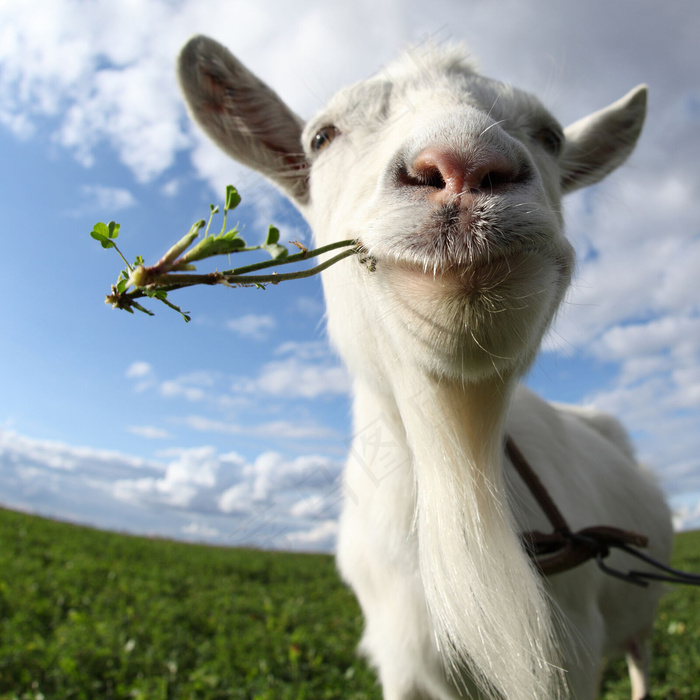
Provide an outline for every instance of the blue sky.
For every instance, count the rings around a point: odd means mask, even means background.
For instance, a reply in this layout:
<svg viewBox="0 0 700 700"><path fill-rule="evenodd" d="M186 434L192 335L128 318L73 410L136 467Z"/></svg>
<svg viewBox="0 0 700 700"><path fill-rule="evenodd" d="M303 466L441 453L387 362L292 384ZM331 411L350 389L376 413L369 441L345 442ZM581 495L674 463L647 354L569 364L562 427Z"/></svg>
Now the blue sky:
<svg viewBox="0 0 700 700"><path fill-rule="evenodd" d="M435 3L358 1L338 7L320 2L205 0L111 2L64 0L26 0L0 5L0 211L4 261L0 283L4 323L0 341L0 504L115 529L232 544L331 549L341 493L338 478L350 436L348 378L324 340L322 289L315 278L261 290L192 289L172 297L194 316L190 324L162 306L153 318L114 311L102 303L121 266L114 251L104 251L87 235L97 220L121 222L120 244L129 258L139 254L152 261L221 199L226 183L238 185L245 202L234 214L251 244L260 241L271 221L281 227L283 240L311 240L303 220L271 187L215 150L188 121L174 78L174 56L192 33L206 33L223 42L282 95L299 114L308 118L342 85L370 75L406 45L427 38L467 42L487 74L536 92L564 124L606 105L642 81L650 84L650 113L640 146L628 165L604 183L567 200L568 230L580 257L573 288L528 382L551 400L591 403L620 415L634 435L641 456L654 469L677 510L678 525L700 527L700 83L700 9L694 1L677 1L659 13L657 3L626 0L610 3L440 1Z"/></svg>

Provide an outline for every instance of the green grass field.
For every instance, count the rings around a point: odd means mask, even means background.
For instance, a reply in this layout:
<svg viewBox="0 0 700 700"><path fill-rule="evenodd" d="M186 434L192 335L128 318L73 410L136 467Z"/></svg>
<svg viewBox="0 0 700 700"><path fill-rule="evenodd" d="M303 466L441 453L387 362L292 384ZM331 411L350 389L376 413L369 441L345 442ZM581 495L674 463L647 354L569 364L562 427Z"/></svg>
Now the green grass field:
<svg viewBox="0 0 700 700"><path fill-rule="evenodd" d="M145 700L185 698L266 700L381 699L373 672L354 654L363 623L353 595L340 583L330 556L293 554L217 548L117 535L0 510L0 700L141 698ZM654 639L654 698L700 700L700 589L676 586L664 600ZM700 572L700 532L678 535L675 565ZM603 697L629 699L629 687L623 662L606 669Z"/></svg>

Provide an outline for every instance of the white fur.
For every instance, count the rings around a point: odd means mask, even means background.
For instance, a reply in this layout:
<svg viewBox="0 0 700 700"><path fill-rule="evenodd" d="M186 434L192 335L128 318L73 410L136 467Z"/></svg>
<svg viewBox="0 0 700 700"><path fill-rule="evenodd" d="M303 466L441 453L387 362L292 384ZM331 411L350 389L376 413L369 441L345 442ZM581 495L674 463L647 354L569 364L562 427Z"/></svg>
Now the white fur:
<svg viewBox="0 0 700 700"><path fill-rule="evenodd" d="M525 454L574 529L603 523L648 534L651 554L667 561L671 542L670 513L656 485L636 463L625 432L614 419L594 412L548 405L516 384L532 360L569 283L574 255L563 234L560 195L599 180L625 160L634 147L644 119L646 91L641 86L617 102L563 130L535 97L479 75L459 50L430 48L411 51L376 77L340 92L320 115L306 125L219 44L199 36L182 49L180 79L192 113L211 137L234 157L261 171L286 191L311 223L319 244L357 237L366 253L328 268L323 277L331 338L354 376L354 439L345 474L346 500L340 523L338 561L341 573L356 593L367 621L361 647L378 670L386 700L452 700L461 696L510 699L595 698L602 657L627 652L637 700L647 693L645 640L652 627L660 587L639 588L602 575L593 562L545 580L524 554L518 534L531 529L550 530L547 520L504 457L503 440L508 433ZM611 564L628 567L625 555L613 555ZM321 149L313 148L315 134L327 137Z"/></svg>

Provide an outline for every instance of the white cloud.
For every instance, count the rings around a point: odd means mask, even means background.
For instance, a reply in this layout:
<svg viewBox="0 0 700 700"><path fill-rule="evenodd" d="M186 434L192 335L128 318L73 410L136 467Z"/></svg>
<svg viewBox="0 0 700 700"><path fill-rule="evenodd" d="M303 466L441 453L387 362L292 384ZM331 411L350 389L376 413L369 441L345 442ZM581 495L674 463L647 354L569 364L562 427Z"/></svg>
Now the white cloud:
<svg viewBox="0 0 700 700"><path fill-rule="evenodd" d="M29 439L10 431L0 430L0 478L3 484L3 505L93 524L100 527L113 527L143 534L155 532L165 536L212 541L220 543L305 548L303 533L308 531L308 541L331 548L333 530L326 526L326 538L322 540L313 534L319 523L336 518L342 493L339 481L341 464L314 454L290 459L279 453L264 452L250 462L235 453L223 453L210 446L166 450L169 457L164 463L145 460L114 452L75 447L61 443ZM291 541L285 539L289 533L296 533Z"/></svg>
<svg viewBox="0 0 700 700"><path fill-rule="evenodd" d="M167 398L184 398L188 401L193 402L199 402L212 397L211 392L216 386L217 378L213 373L206 371L196 371L167 380L161 382L159 387L161 395Z"/></svg>
<svg viewBox="0 0 700 700"><path fill-rule="evenodd" d="M250 495L250 489L248 483L240 483L230 487L218 497L217 504L220 510L227 514L249 514L254 506Z"/></svg>
<svg viewBox="0 0 700 700"><path fill-rule="evenodd" d="M168 197L173 197L178 194L179 191L182 184L180 180L176 178L170 180L163 185L160 190L162 194Z"/></svg>
<svg viewBox="0 0 700 700"><path fill-rule="evenodd" d="M287 355L303 361L328 361L330 356L328 347L326 342L310 340L308 341L287 341L279 345L275 351L275 355L282 356Z"/></svg>
<svg viewBox="0 0 700 700"><path fill-rule="evenodd" d="M153 426L141 425L143 426L131 426L127 427L127 431L135 435L148 439L153 439L158 440L172 437L167 430Z"/></svg>
<svg viewBox="0 0 700 700"><path fill-rule="evenodd" d="M231 397L218 393L218 388L224 385L224 381L219 373L207 370L197 370L189 372L167 379L160 379L150 363L142 361L135 361L126 369L125 376L129 379L134 380L134 390L139 393L153 388L164 398L171 400L183 399L187 402L212 404L220 408L225 406L232 405L236 402L236 397Z"/></svg>
<svg viewBox="0 0 700 700"><path fill-rule="evenodd" d="M0 121L25 137L31 134L34 119L47 115L57 119L55 141L72 151L85 166L93 165L95 146L106 140L141 182L150 180L171 167L176 153L192 145L191 128L184 120L184 108L176 83L174 65L178 50L193 33L200 32L235 42L238 50L289 97L298 96L296 107L315 108L317 87L333 75L333 68L355 78L338 52L323 52L327 59L319 64L303 36L319 29L312 42L318 50L338 48L336 32L323 31L323 24L339 12L315 1L301 12L284 1L267 2L260 6L242 6L219 0L189 0L175 5L157 0L144 3L116 4L100 0L85 5L77 0L25 1L0 5L0 105ZM229 182L231 166L223 157L211 163L211 148L208 156L195 158L202 175L212 181ZM223 162L229 174L223 181ZM368 66L375 61L368 56L364 61ZM289 56L300 58L294 66ZM271 35L279 36L275 42L268 41ZM314 76L320 68L324 77Z"/></svg>
<svg viewBox="0 0 700 700"><path fill-rule="evenodd" d="M549 341L564 348L568 345L584 351L604 332L614 325L664 316L686 316L699 312L700 302L697 293L697 270L700 263L700 204L690 191L685 192L685 202L675 205L682 216L674 215L665 198L665 193L651 187L645 177L642 183L634 172L624 172L625 178L638 181L614 204L599 201L595 194L585 193L577 196L569 210L569 229L582 258L571 290ZM700 186L699 177L695 189Z"/></svg>
<svg viewBox="0 0 700 700"><path fill-rule="evenodd" d="M146 460L106 450L98 450L71 446L57 441L41 440L32 439L18 434L12 431L0 430L0 460L6 465L21 465L46 471L50 470L97 475L104 471L105 474L111 473L111 468L128 471L141 470L151 470L157 467Z"/></svg>
<svg viewBox="0 0 700 700"><path fill-rule="evenodd" d="M314 341L301 343L284 343L274 354L285 358L263 363L258 376L228 379L216 372L208 371L194 371L171 378L158 380L154 369L148 362L136 361L126 370L126 376L135 381L135 390L140 391L155 388L160 396L174 403L165 410L178 411L183 402L201 404L202 412L195 415L169 416L168 422L203 433L242 436L248 439L255 438L279 445L289 446L290 442L299 444L314 441L339 444L339 432L329 426L324 418L315 420L313 406L301 408L297 403L300 398L306 400L324 396L329 397L347 394L349 381L345 371L330 354L325 343ZM169 436L170 432L161 427L149 426L128 429L133 433L152 438ZM232 393L221 393L227 384L233 388ZM246 412L244 420L238 415L243 408ZM214 410L216 414L206 415L207 410ZM262 420L254 418L261 415L266 417Z"/></svg>
<svg viewBox="0 0 700 700"><path fill-rule="evenodd" d="M674 529L678 531L683 530L695 530L700 529L700 493L694 493L686 496L679 500L673 509L673 519Z"/></svg>
<svg viewBox="0 0 700 700"><path fill-rule="evenodd" d="M265 452L243 470L244 478L221 493L218 499L219 508L226 513L238 512L251 513L273 503L276 507L277 513L288 512L296 519L314 519L319 512L325 511L327 515L341 497L341 491L338 481L340 467L338 463L319 456L305 456L290 460L275 452ZM294 511L294 504L302 500L317 503L316 510ZM337 516L337 508L332 514ZM319 504L326 504L323 508Z"/></svg>
<svg viewBox="0 0 700 700"><path fill-rule="evenodd" d="M340 366L320 366L306 364L295 358L290 358L283 361L271 362L266 364L256 382L256 387L264 393L288 397L302 397L308 399L313 399L325 394L346 394L349 390L349 380L346 370Z"/></svg>
<svg viewBox="0 0 700 700"><path fill-rule="evenodd" d="M198 521L193 521L181 529L182 533L189 539L193 539L199 541L209 541L217 539L223 534L216 528Z"/></svg>
<svg viewBox="0 0 700 700"><path fill-rule="evenodd" d="M223 481L233 477L223 470L230 469L234 474L241 461L237 456L219 456L212 447L201 447L181 451L179 457L168 464L163 477L119 480L114 483L114 494L116 498L127 501L136 500L159 503L169 506L183 508L191 507L198 508L211 508L212 490Z"/></svg>
<svg viewBox="0 0 700 700"><path fill-rule="evenodd" d="M337 433L327 427L320 425L308 420L291 421L281 420L252 425L229 422L223 420L191 415L185 418L180 422L190 428L202 432L210 432L235 435L243 435L260 437L269 440L279 439L294 440L300 440L338 438Z"/></svg>
<svg viewBox="0 0 700 700"><path fill-rule="evenodd" d="M143 3L126 7L103 2L85 4L70 0L49 2L4 3L1 11L0 58L4 67L0 89L9 113L56 116L60 122L54 136L58 143L71 149L82 163L90 165L94 162L93 149L101 140L108 140L139 179L147 181L169 166L176 151L185 147L188 141L179 124L181 109L172 68L178 37L173 33L172 15L161 2Z"/></svg>
<svg viewBox="0 0 700 700"><path fill-rule="evenodd" d="M181 381L175 380L166 380L161 383L160 387L160 391L163 396L169 398L184 398L192 402L198 402L205 398L205 393L202 388L188 385Z"/></svg>
<svg viewBox="0 0 700 700"><path fill-rule="evenodd" d="M27 115L23 114L13 114L0 106L0 124L6 127L19 139L26 140L33 136L36 130L33 124Z"/></svg>
<svg viewBox="0 0 700 700"><path fill-rule="evenodd" d="M655 377L664 377L666 392L675 391L679 397L672 407L700 407L697 397L700 390L700 373L698 369L700 362L700 317L691 316L679 317L668 316L643 323L616 326L606 331L591 347L591 353L600 359L619 363L621 370L617 381L618 385L628 387Z"/></svg>
<svg viewBox="0 0 700 700"><path fill-rule="evenodd" d="M276 320L270 315L247 314L236 318L228 320L226 323L227 328L243 338L249 338L255 340L263 340L268 336L268 332L272 330L276 327Z"/></svg>
<svg viewBox="0 0 700 700"><path fill-rule="evenodd" d="M347 372L330 353L325 343L314 341L308 342L286 342L277 349L276 355L287 356L283 359L270 361L264 364L257 378L251 378L237 382L234 386L235 391L255 392L288 398L297 398L312 399L325 395L348 394L350 387L350 381Z"/></svg>
<svg viewBox="0 0 700 700"><path fill-rule="evenodd" d="M304 549L314 551L327 551L333 549L338 532L338 522L335 520L324 520L310 530L301 530L297 532L292 532L285 536L284 540L288 546L294 549Z"/></svg>
<svg viewBox="0 0 700 700"><path fill-rule="evenodd" d="M330 519L321 522L311 529L294 532L285 535L284 542L290 547L296 549L301 549L313 551L328 551L333 549L338 531L338 521Z"/></svg>
<svg viewBox="0 0 700 700"><path fill-rule="evenodd" d="M608 386L591 391L585 400L618 416L633 434L642 458L653 466L663 480L667 493L678 494L689 487L692 470L700 470L700 441L697 428L700 420L700 317L691 314L662 316L642 322L616 325L602 332L588 349L588 353L599 360L617 365L619 370ZM693 469L677 471L680 464L690 464Z"/></svg>
<svg viewBox="0 0 700 700"><path fill-rule="evenodd" d="M59 143L73 151L80 162L89 167L94 163L93 151L99 140L106 138L112 141L119 153L121 159L141 182L148 182L171 166L176 152L190 144L179 124L179 99L172 80L159 82L156 78L163 75L161 61L146 56L138 65L100 70L96 75L93 86L94 92L69 107L56 137Z"/></svg>
<svg viewBox="0 0 700 700"><path fill-rule="evenodd" d="M142 379L151 376L153 373L153 369L150 363L143 361L135 361L126 369L125 376L128 378Z"/></svg>
<svg viewBox="0 0 700 700"><path fill-rule="evenodd" d="M341 465L324 457L309 455L290 460L276 452L264 452L251 463L234 454L220 455L211 447L180 450L178 456L168 463L163 476L118 480L113 484L114 497L127 502L138 502L206 515L224 515L242 519L237 526L237 538L263 537L266 545L283 546L289 544L284 538L291 530L297 533L295 542L303 543L302 532L315 530L318 520L329 520L337 518L342 492L338 479ZM308 542L317 540L310 533Z"/></svg>
<svg viewBox="0 0 700 700"><path fill-rule="evenodd" d="M125 377L133 381L133 388L136 393L141 393L151 388L156 385L157 380L155 372L151 364L144 361L136 361L131 363L125 372Z"/></svg>
<svg viewBox="0 0 700 700"><path fill-rule="evenodd" d="M85 197L91 201L91 209L97 209L107 211L116 211L131 207L136 204L136 200L134 196L130 191L123 188L111 187L96 185L87 185L82 187L82 192Z"/></svg>
<svg viewBox="0 0 700 700"><path fill-rule="evenodd" d="M693 488L700 489L700 454L698 450L698 426L700 422L700 394L698 382L689 386L679 383L672 373L651 373L636 378L628 385L619 380L613 382L611 387L592 392L586 400L600 409L614 414L620 418L631 432L642 460L652 466L668 495L677 496ZM623 371L620 379L625 379L627 375Z"/></svg>
<svg viewBox="0 0 700 700"><path fill-rule="evenodd" d="M332 515L335 520L339 515L339 501L334 498L328 498L324 495L318 494L314 494L293 504L290 509L290 513L293 517L318 519L322 517L327 518Z"/></svg>

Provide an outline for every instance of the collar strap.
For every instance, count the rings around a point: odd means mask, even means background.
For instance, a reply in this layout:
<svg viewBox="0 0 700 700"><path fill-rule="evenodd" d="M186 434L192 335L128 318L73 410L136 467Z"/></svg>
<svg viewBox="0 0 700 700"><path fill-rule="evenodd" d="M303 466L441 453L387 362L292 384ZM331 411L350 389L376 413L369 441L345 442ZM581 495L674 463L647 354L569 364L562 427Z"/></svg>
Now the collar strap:
<svg viewBox="0 0 700 700"><path fill-rule="evenodd" d="M548 519L553 528L553 532L547 533L533 531L522 533L521 538L528 554L543 574L549 576L567 571L593 558L600 560L608 555L611 547L648 547L648 538L644 535L610 526L597 526L585 528L575 533L571 531L566 521L546 489L522 453L510 437L507 437L505 447L508 458Z"/></svg>

